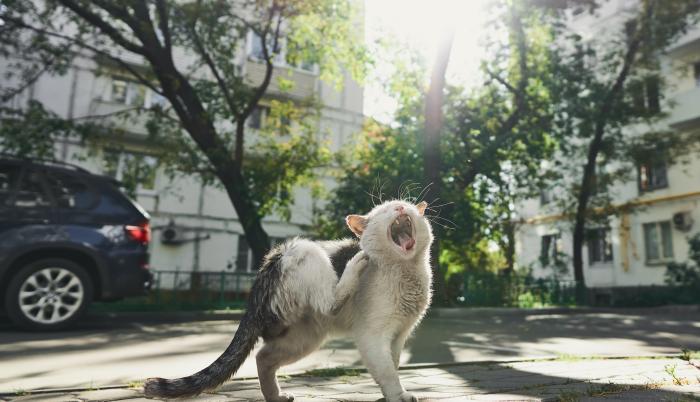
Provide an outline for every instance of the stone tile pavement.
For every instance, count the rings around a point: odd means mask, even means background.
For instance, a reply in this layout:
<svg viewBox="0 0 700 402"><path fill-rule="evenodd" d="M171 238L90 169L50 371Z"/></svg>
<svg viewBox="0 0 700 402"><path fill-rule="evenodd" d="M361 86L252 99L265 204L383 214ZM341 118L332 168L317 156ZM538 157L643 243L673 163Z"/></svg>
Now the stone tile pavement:
<svg viewBox="0 0 700 402"><path fill-rule="evenodd" d="M605 400L626 401L700 401L700 360L683 360L672 356L584 358L562 356L555 359L522 360L506 362L457 363L437 365L420 365L403 368L400 373L404 387L423 401L560 401L564 402ZM280 384L285 391L295 394L297 401L323 402L328 401L376 401L382 398L378 388L369 375L361 370L345 369L319 370L301 375L280 377ZM51 401L114 401L133 402L154 400L144 398L137 383L131 386L97 390L67 390L52 392L35 392L24 395L19 389L16 395L0 396L0 400L18 402ZM262 401L256 378L230 381L217 390L192 399L198 401Z"/></svg>

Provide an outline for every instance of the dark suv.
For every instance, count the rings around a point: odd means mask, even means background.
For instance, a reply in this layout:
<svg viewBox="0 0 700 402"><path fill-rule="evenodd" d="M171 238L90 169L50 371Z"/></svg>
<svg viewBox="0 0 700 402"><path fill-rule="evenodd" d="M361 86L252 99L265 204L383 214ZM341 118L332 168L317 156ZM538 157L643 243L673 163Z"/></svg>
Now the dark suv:
<svg viewBox="0 0 700 402"><path fill-rule="evenodd" d="M106 301L144 294L152 281L148 268L149 255L147 249L150 238L149 214L119 191L117 182L110 178L96 175L73 165L50 161L24 160L0 154L0 300L11 320L25 328L38 329L52 329L64 327L78 318L92 300Z"/></svg>

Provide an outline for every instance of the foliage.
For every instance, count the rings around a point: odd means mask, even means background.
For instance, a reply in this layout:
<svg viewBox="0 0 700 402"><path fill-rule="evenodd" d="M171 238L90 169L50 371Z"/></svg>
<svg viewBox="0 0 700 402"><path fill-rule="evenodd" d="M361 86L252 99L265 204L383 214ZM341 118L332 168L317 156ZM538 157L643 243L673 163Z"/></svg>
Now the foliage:
<svg viewBox="0 0 700 402"><path fill-rule="evenodd" d="M551 116L549 95L545 81L550 80L549 50L553 37L543 21L550 18L549 14L537 9L528 8L526 2L504 2L494 4L494 18L489 47L490 59L482 64L482 72L486 82L479 88L469 91L453 85L447 87L444 109L444 127L441 136L441 200L428 200L430 207L428 213L441 244L441 261L452 267L447 272L462 270L496 270L512 266L514 202L537 186L537 180L532 180L541 160L549 157L555 148L549 134ZM384 77L385 88L397 99L399 106L392 122L386 126L373 121L365 126L348 157L339 161L343 172L318 224L321 236L338 236L348 233L342 226L344 213L366 213L373 205L364 194L372 193L375 202L387 196L411 199L421 199L429 183L419 184L424 176L421 169L423 165L424 95L419 89L426 87L425 63L408 49L396 45L375 63L394 66L390 77ZM503 30L510 34L504 37Z"/></svg>
<svg viewBox="0 0 700 402"><path fill-rule="evenodd" d="M45 109L41 103L31 100L24 111L7 108L0 109L2 116L0 127L0 149L7 153L27 158L53 159L55 150L55 139L65 137L78 133L90 134L90 126L81 126L72 124L54 113Z"/></svg>
<svg viewBox="0 0 700 402"><path fill-rule="evenodd" d="M64 74L72 63L83 64L105 76L119 77L165 100L154 105L134 104L129 116L119 115L119 119L145 119L149 135L148 142L171 173L199 174L205 182L221 184L229 195L256 259L261 259L270 242L261 224L262 217L275 211L289 219L292 186L311 179L314 169L327 163L328 153L317 133L318 111L312 100L292 99L293 81L289 79L290 71L278 68L278 64L306 65L317 64L321 77L337 84L343 82L345 70L359 80L366 74L368 59L356 28L355 12L350 0L257 1L219 0L178 1L154 0L124 3L71 0L49 0L38 2L7 0L0 10L0 54L10 59L10 72L0 92L4 102L16 97L14 114L28 111L19 97L43 74ZM264 105L270 107L277 122L261 133L251 132L245 122ZM248 58L245 43L250 34L257 38L255 54ZM251 68L261 72L256 76L245 75ZM267 98L274 87L276 102ZM274 175L269 173L270 164L276 168Z"/></svg>
<svg viewBox="0 0 700 402"><path fill-rule="evenodd" d="M697 290L700 294L700 232L689 239L689 261L681 263L674 262L668 265L665 275L665 281L668 285L681 287L685 287Z"/></svg>

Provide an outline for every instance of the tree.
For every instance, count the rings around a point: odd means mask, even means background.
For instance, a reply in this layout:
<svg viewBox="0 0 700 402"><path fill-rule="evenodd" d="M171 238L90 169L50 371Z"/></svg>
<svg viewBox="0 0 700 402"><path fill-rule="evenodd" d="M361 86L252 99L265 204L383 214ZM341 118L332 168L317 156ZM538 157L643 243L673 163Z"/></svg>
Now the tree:
<svg viewBox="0 0 700 402"><path fill-rule="evenodd" d="M585 42L566 25L559 25L557 29L561 38L556 51L557 60L555 73L561 80L552 83L553 92L559 94L556 109L555 125L558 139L558 156L550 173L556 183L565 183L572 188L573 199L564 195L561 203L564 210L573 210L573 256L574 278L580 285L584 284L582 249L585 241L585 227L588 220L605 219L610 214L611 195L606 189L615 182L629 178L630 166L624 162L639 162L630 159L653 146L655 150L677 154L687 148L669 133L664 139L653 124L665 115L660 105L664 81L660 71L659 55L677 38L687 30L696 18L699 6L695 1L662 2L654 0L643 0L637 10L620 24L616 36L600 35ZM634 124L649 127L643 136L626 135L624 128ZM579 183L571 183L570 177L580 177ZM662 151L659 146L665 141L667 146ZM582 169L578 163L583 159L585 163Z"/></svg>
<svg viewBox="0 0 700 402"><path fill-rule="evenodd" d="M269 246L269 239L261 223L264 214L275 207L285 208L291 197L274 198L271 187L289 194L292 186L305 177L327 157L308 124L301 124L302 134L274 139L269 136L258 143L248 140L246 121L256 110L273 83L281 90L293 84L281 74L274 83L275 63L285 54L288 63L316 63L323 78L339 81L344 67L360 78L367 58L357 35L350 0L257 1L253 0L195 0L191 1L133 0L124 2L71 0L49 0L33 2L11 0L3 2L0 12L0 47L3 57L16 57L14 85L2 91L4 100L21 93L44 73L62 74L75 59L89 57L106 69L115 69L167 99L168 106L133 111L150 115L148 127L154 141L166 148L173 168L188 173L199 173L206 180L216 179L226 191L236 211L255 260L260 262ZM258 80L251 80L240 67L242 47L249 32L257 38L263 74ZM282 120L281 113L295 114L295 103L277 102L276 112ZM278 167L274 175L265 174L262 165Z"/></svg>
<svg viewBox="0 0 700 402"><path fill-rule="evenodd" d="M427 94L414 90L425 87L425 66L404 48L390 55L397 56L395 74L388 80L387 87L395 94L400 106L391 125L369 122L358 140L352 155L344 163L339 187L334 190L320 227L324 236L345 232L336 223L346 211L365 211L373 206L365 194L369 192L376 198L388 195L412 200L421 199L432 186L440 188L440 200L429 207L428 219L432 220L441 245L440 259L471 269L498 269L506 267L474 266L475 261L490 261L512 266L513 254L513 216L514 200L530 194L538 182L527 178L535 177L541 160L550 157L555 148L550 132L552 116L547 82L551 79L549 46L553 39L550 29L543 22L551 18L549 10L528 7L529 2L497 2L488 61L483 62L482 70L485 81L483 86L469 90L448 84L444 90L444 102L441 109L444 117L437 150L429 150L428 128L435 129L427 120ZM507 258L492 258L490 242L500 245L503 251L510 250ZM433 174L431 187L418 185L427 173ZM446 295L437 293L436 301L446 300ZM498 33L504 30L510 34L505 36Z"/></svg>
<svg viewBox="0 0 700 402"><path fill-rule="evenodd" d="M423 197L430 203L439 201L442 187L441 176L441 156L440 152L441 134L443 127L443 117L444 95L446 84L446 74L454 37L454 27L449 27L438 48L433 67L425 101L425 120L423 159L423 174L425 186L425 193ZM432 246L431 263L433 267L433 282L437 297L445 297L445 292L444 276L441 269L439 258L440 250L440 239L436 238Z"/></svg>

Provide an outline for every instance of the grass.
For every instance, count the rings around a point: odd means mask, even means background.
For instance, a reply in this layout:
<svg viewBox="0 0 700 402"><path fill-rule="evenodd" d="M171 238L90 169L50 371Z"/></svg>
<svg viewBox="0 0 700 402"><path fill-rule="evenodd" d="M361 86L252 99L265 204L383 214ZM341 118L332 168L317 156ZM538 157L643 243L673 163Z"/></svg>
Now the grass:
<svg viewBox="0 0 700 402"><path fill-rule="evenodd" d="M643 385L634 385L622 384L609 383L605 384L591 384L585 392L581 392L568 390L562 391L557 398L559 402L577 402L584 396L596 398L604 398L608 396L636 390L652 390L657 389L664 384L658 383L650 383Z"/></svg>
<svg viewBox="0 0 700 402"><path fill-rule="evenodd" d="M127 388L130 389L138 389L143 387L144 386L144 382L142 381L132 381L127 384Z"/></svg>
<svg viewBox="0 0 700 402"><path fill-rule="evenodd" d="M309 370L302 374L302 376L315 377L320 377L324 378L350 376L358 376L364 372L364 370L351 368L340 367L331 368L317 369Z"/></svg>
<svg viewBox="0 0 700 402"><path fill-rule="evenodd" d="M668 374L672 377L674 385L687 385L689 384L689 380L685 378L679 377L676 373L677 364L669 364L664 367L666 373Z"/></svg>
<svg viewBox="0 0 700 402"><path fill-rule="evenodd" d="M684 348L681 353L680 358L682 360L689 361L692 359L700 359L700 351L696 351Z"/></svg>
<svg viewBox="0 0 700 402"><path fill-rule="evenodd" d="M555 359L555 360L560 361L577 361L585 359L593 359L596 357L588 357L570 354L558 354Z"/></svg>

